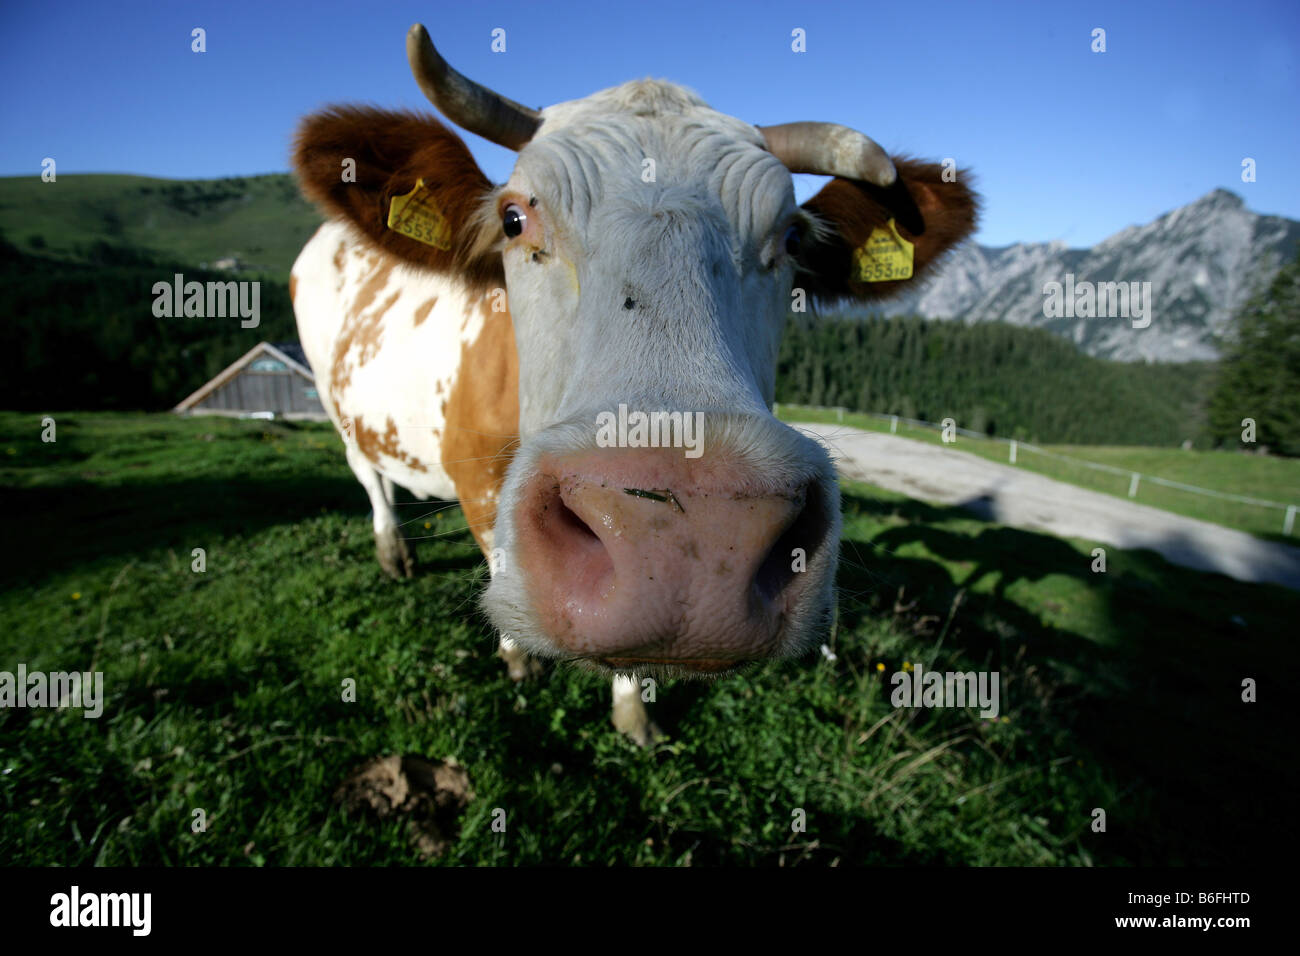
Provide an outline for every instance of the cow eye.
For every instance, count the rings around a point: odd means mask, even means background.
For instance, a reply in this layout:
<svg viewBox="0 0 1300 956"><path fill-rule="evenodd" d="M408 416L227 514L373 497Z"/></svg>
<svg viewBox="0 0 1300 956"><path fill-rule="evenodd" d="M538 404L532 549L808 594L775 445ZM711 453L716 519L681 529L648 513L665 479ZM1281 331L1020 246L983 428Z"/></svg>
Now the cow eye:
<svg viewBox="0 0 1300 956"><path fill-rule="evenodd" d="M503 227L506 237L513 238L519 236L525 229L527 222L527 215L521 207L512 203L505 207L502 214L503 220Z"/></svg>
<svg viewBox="0 0 1300 956"><path fill-rule="evenodd" d="M784 249L787 255L793 258L798 256L801 249L802 231L798 225L791 225L786 231L783 238L783 243Z"/></svg>

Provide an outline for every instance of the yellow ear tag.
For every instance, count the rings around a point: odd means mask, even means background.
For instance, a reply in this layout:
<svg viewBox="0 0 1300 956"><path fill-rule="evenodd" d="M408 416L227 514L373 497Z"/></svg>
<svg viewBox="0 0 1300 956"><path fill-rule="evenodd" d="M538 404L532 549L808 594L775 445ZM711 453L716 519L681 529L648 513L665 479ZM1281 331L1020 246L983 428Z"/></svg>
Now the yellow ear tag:
<svg viewBox="0 0 1300 956"><path fill-rule="evenodd" d="M391 203L387 221L388 228L412 239L445 251L451 250L451 229L447 220L438 207L431 192L425 187L423 179L419 179L412 190L404 195L394 196Z"/></svg>
<svg viewBox="0 0 1300 956"><path fill-rule="evenodd" d="M886 227L876 227L864 243L854 253L857 270L856 281L870 283L910 279L913 275L914 245L900 236L896 227L895 220L890 218Z"/></svg>

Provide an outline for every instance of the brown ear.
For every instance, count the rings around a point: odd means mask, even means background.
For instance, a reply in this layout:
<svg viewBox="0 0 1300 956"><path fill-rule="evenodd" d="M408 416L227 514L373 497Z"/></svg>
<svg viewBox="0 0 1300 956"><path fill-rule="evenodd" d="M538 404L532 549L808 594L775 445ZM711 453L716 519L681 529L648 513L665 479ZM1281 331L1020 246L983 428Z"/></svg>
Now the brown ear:
<svg viewBox="0 0 1300 956"><path fill-rule="evenodd" d="M807 274L795 280L817 298L827 303L846 298L873 300L885 298L917 284L951 248L974 231L978 210L978 197L967 185L971 175L965 170L956 171L955 181L944 182L942 165L894 157L899 180L889 189L837 176L802 207L819 219L827 234L810 238L799 258ZM913 244L913 273L910 279L866 282L855 253L878 228L886 231L891 217L901 238Z"/></svg>
<svg viewBox="0 0 1300 956"><path fill-rule="evenodd" d="M304 194L334 215L348 220L377 245L405 261L446 273L456 273L476 289L505 286L501 258L489 229L500 225L480 220L483 201L493 188L460 138L437 120L422 114L336 105L306 118L299 127L292 158ZM410 193L422 178L426 192L420 197L450 228L444 235L451 248L444 250L388 228L391 200ZM355 181L344 181L345 159L355 161Z"/></svg>

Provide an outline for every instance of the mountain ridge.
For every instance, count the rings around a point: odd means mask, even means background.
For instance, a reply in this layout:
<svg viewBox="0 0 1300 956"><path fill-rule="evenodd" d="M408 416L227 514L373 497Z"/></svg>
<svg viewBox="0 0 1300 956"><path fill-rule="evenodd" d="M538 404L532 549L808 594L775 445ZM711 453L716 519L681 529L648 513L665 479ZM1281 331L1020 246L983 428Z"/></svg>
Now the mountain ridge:
<svg viewBox="0 0 1300 956"><path fill-rule="evenodd" d="M1016 325L1042 328L1071 341L1089 355L1126 361L1195 361L1216 359L1232 318L1253 293L1267 285L1300 243L1300 222L1285 217L1251 212L1240 195L1220 187L1145 224L1129 225L1090 247L1072 247L1060 240L992 247L969 243L955 250L932 280L869 313L847 308L838 314L916 314L927 318L968 321L1004 321ZM1043 313L1048 282L1062 283L1071 274L1074 282L1149 282L1154 305L1151 325L1138 329L1123 318L1051 318Z"/></svg>

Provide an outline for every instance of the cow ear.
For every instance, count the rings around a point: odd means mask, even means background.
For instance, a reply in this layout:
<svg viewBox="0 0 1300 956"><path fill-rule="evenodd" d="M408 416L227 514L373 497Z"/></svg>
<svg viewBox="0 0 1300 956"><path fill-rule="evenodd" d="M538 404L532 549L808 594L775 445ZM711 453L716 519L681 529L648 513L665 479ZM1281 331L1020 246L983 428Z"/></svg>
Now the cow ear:
<svg viewBox="0 0 1300 956"><path fill-rule="evenodd" d="M945 253L975 230L979 199L969 187L969 172L951 169L945 182L943 165L895 157L898 180L888 188L837 176L802 207L817 219L819 226L804 247L799 259L807 275L797 279L813 296L827 303L845 299L868 301L886 298L916 285L942 259Z"/></svg>
<svg viewBox="0 0 1300 956"><path fill-rule="evenodd" d="M494 186L482 173L461 138L429 115L338 105L309 116L299 126L292 159L304 194L331 214L349 221L372 242L403 260L442 273L455 273L476 289L505 286L499 245L501 224L484 212Z"/></svg>

